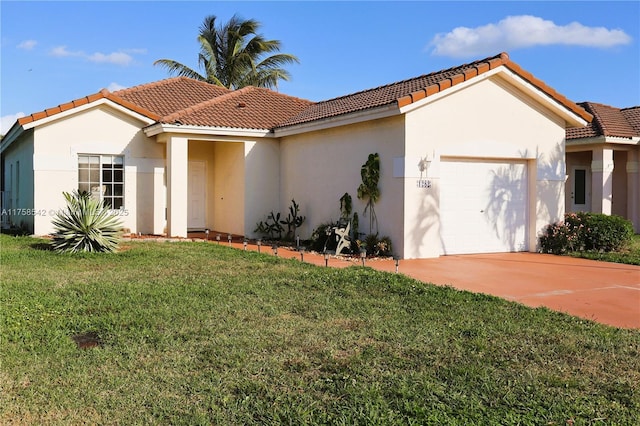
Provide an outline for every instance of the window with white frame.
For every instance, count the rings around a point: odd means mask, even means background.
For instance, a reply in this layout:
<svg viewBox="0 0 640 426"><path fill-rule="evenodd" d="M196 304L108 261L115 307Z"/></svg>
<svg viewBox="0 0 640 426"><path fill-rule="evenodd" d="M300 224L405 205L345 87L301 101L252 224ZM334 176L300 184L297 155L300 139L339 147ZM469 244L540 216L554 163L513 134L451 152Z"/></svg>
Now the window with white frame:
<svg viewBox="0 0 640 426"><path fill-rule="evenodd" d="M122 156L104 155L96 155L80 154L78 157L78 188L79 192L86 192L97 199L102 200L107 208L114 209L124 209L124 160Z"/></svg>

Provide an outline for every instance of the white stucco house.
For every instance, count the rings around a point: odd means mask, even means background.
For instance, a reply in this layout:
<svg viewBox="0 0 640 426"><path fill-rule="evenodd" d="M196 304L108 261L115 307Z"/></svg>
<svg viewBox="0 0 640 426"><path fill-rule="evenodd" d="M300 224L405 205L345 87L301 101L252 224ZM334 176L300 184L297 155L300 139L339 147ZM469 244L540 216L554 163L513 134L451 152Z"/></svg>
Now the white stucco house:
<svg viewBox="0 0 640 426"><path fill-rule="evenodd" d="M632 222L636 233L640 233L640 106L625 108L619 108L592 102L583 102L578 104L594 117L587 127L567 129L566 152L566 160L568 177L565 198L567 211L572 212L584 211L622 216Z"/></svg>
<svg viewBox="0 0 640 426"><path fill-rule="evenodd" d="M125 226L135 233L187 236L189 230L206 229L254 237L255 226L271 211L285 212L294 198L307 218L298 233L305 239L317 225L339 218L339 199L346 191L354 197L354 211L361 213L364 205L356 196L361 166L371 153L379 153L381 164L380 199L376 206L380 235L390 236L396 254L403 258L437 257L445 254L536 250L538 232L548 223L561 219L565 211L565 129L586 126L592 116L510 60L506 53L460 66L317 103L254 87L233 91L185 78L172 78L113 92L107 90L21 118L15 123L1 143L3 208L12 214L4 220L22 224L37 236L52 233L51 214L64 205L62 191L89 190L119 211ZM367 217L361 214L361 229L368 229Z"/></svg>

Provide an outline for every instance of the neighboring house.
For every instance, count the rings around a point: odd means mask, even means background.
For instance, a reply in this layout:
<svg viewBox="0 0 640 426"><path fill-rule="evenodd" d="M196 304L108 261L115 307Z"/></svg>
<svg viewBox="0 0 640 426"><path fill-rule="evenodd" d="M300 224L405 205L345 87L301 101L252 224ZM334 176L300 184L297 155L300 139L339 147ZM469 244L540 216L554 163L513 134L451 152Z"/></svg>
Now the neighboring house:
<svg viewBox="0 0 640 426"><path fill-rule="evenodd" d="M255 237L254 227L271 211L286 213L291 200L295 198L307 220L299 230L301 238L307 238L316 226L339 218L339 198L348 191L360 216L360 230L368 230L367 216L362 214L364 203L356 198L361 168L370 153L379 153L381 161L380 199L376 206L380 236L390 236L396 254L403 258L437 257L441 254L536 250L538 233L547 224L562 218L565 210L565 128L586 126L592 116L514 63L505 53L460 66L317 103L254 87L233 91L185 78L173 78L113 92L105 91L18 119L0 145L2 154L4 207L16 209L10 219L39 235L52 233L51 214L64 205L62 191L88 190L118 210L126 227L135 233L187 236L189 229L207 229Z"/></svg>
<svg viewBox="0 0 640 426"><path fill-rule="evenodd" d="M572 128L567 130L566 139L567 186L565 200L568 212L588 211L597 213L614 214L624 217L632 222L636 233L640 233L640 106L621 109L593 102L586 102L577 104L593 115L593 121L585 128Z"/></svg>

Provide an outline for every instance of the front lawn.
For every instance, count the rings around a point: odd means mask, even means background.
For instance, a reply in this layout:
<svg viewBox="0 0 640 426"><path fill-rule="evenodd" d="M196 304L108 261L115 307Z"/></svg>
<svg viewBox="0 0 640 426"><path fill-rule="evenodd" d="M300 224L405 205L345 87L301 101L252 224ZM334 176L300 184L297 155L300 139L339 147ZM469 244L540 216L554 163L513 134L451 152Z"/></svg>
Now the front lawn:
<svg viewBox="0 0 640 426"><path fill-rule="evenodd" d="M620 251L614 252L605 252L605 253L585 251L581 252L571 252L570 256L596 260L627 264L636 265L640 265L640 235L636 235L632 237L631 244L626 248Z"/></svg>
<svg viewBox="0 0 640 426"><path fill-rule="evenodd" d="M532 309L493 297L424 284L398 274L384 273L361 267L342 269L326 268L206 243L129 243L120 253L105 255L59 255L47 250L41 240L0 235L1 292L0 297L0 424L274 424L381 424L521 424L525 425L634 424L640 416L640 331L614 328L543 309ZM79 348L79 335L89 339L88 348Z"/></svg>

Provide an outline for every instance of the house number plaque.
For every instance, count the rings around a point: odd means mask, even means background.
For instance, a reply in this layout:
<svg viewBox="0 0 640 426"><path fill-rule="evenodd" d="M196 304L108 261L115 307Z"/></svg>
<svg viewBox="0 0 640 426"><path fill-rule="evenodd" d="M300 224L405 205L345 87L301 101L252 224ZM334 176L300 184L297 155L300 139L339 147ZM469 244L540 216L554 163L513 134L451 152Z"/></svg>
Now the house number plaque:
<svg viewBox="0 0 640 426"><path fill-rule="evenodd" d="M420 188L431 188L431 181L426 179L420 179L416 181L417 183L417 187Z"/></svg>

